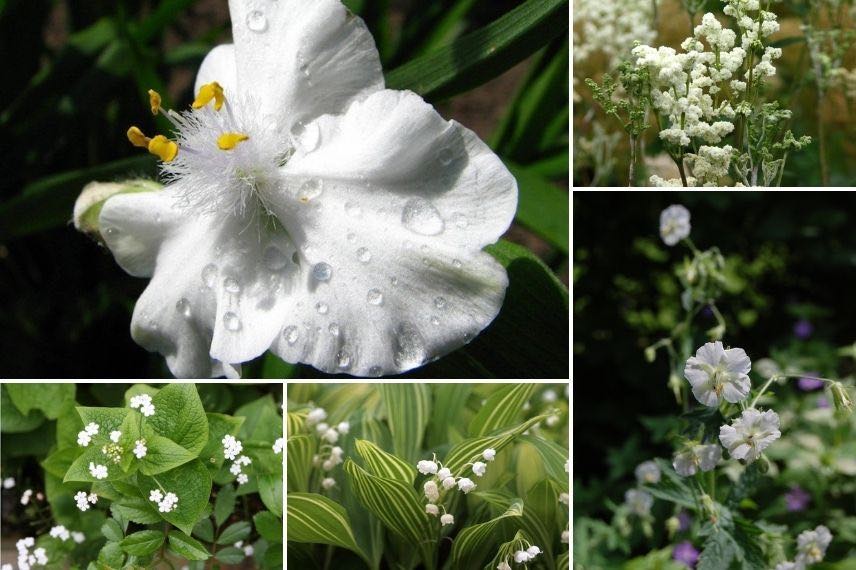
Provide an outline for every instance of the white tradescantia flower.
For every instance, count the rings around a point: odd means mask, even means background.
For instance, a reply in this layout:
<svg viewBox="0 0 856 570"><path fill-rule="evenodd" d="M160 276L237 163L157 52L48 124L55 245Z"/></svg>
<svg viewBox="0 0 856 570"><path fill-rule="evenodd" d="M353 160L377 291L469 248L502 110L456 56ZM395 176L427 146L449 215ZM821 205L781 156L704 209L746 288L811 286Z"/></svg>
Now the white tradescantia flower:
<svg viewBox="0 0 856 570"><path fill-rule="evenodd" d="M695 356L689 358L686 363L684 373L691 385L693 394L700 403L710 407L717 407L722 399L735 404L748 396L751 386L748 374L751 368L751 361L743 349L739 348L724 349L723 344L718 341L707 343L698 349Z"/></svg>
<svg viewBox="0 0 856 570"><path fill-rule="evenodd" d="M795 560L797 565L806 565L818 563L822 561L825 555L827 549L832 540L832 535L827 527L821 525L812 530L808 530L801 533L797 538L797 554Z"/></svg>
<svg viewBox="0 0 856 570"><path fill-rule="evenodd" d="M655 461L646 461L639 464L635 469L635 475L638 483L643 484L654 484L658 483L661 477L661 472Z"/></svg>
<svg viewBox="0 0 856 570"><path fill-rule="evenodd" d="M723 446L727 448L732 458L744 460L749 464L760 457L764 449L781 436L779 428L779 417L775 411L769 410L762 412L753 408L742 411L741 417L734 420L731 425L721 426L719 438Z"/></svg>
<svg viewBox="0 0 856 570"><path fill-rule="evenodd" d="M673 246L689 236L691 227L690 222L690 213L683 205L671 205L660 213L660 235L666 245Z"/></svg>
<svg viewBox="0 0 856 570"><path fill-rule="evenodd" d="M337 0L288 0L264 4L230 0L234 44L215 47L204 60L196 80L197 98L191 111L165 114L175 123L176 141L146 136L134 127L128 133L132 142L160 156L167 186L161 191L117 194L106 200L99 219L102 236L120 266L132 275L152 279L135 306L131 327L133 339L148 350L160 352L176 377L238 376L241 364L269 350L289 362L304 362L321 370L367 376L401 373L464 346L495 318L508 285L505 270L481 248L496 241L509 226L517 206L517 183L498 157L470 129L446 120L416 94L385 89L378 51L364 23ZM159 97L152 91L152 110L161 113Z"/></svg>
<svg viewBox="0 0 856 570"><path fill-rule="evenodd" d="M630 509L632 513L643 517L648 515L653 504L653 497L647 492L635 489L631 489L625 492L625 503Z"/></svg>
<svg viewBox="0 0 856 570"><path fill-rule="evenodd" d="M700 445L698 444L691 444L675 455L673 466L676 472L680 475L685 477L694 475L700 469L705 472L714 469L721 459L722 455L721 447L717 444Z"/></svg>

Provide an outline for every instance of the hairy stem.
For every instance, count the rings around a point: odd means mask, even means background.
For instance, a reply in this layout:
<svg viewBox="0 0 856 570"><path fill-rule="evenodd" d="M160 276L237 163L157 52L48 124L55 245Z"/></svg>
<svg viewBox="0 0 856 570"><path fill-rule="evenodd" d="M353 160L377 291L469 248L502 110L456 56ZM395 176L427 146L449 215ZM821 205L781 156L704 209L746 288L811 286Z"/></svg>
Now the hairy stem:
<svg viewBox="0 0 856 570"><path fill-rule="evenodd" d="M628 178L628 187L633 187L635 179L636 153L637 141L637 137L633 135L630 135L630 158Z"/></svg>

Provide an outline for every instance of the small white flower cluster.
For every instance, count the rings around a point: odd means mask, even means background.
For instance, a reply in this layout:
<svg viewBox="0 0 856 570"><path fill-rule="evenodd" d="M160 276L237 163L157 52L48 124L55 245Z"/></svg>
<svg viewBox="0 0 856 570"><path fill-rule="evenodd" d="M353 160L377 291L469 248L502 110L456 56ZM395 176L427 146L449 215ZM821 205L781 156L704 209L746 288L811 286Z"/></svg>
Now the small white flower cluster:
<svg viewBox="0 0 856 570"><path fill-rule="evenodd" d="M146 456L147 452L146 441L147 440L144 439L135 441L135 446L133 452L137 459L141 459Z"/></svg>
<svg viewBox="0 0 856 570"><path fill-rule="evenodd" d="M91 422L84 429L78 433L77 440L78 445L85 447L88 446L92 439L92 437L99 433L100 427L97 423Z"/></svg>
<svg viewBox="0 0 856 570"><path fill-rule="evenodd" d="M82 511L87 511L90 507L90 503L93 505L97 503L98 499L97 494L91 493L87 494L86 492L80 491L75 494L74 498L77 504L77 508Z"/></svg>
<svg viewBox="0 0 856 570"><path fill-rule="evenodd" d="M23 505L27 505L30 501L31 496L33 495L33 491L30 489L26 489L23 493L20 500L20 504Z"/></svg>
<svg viewBox="0 0 856 570"><path fill-rule="evenodd" d="M332 471L335 467L343 462L343 450L340 446L332 445L339 441L340 436L349 434L350 428L350 423L344 420L333 427L326 423L327 413L323 408L315 407L308 413L306 423L309 428L314 427L315 433L321 440L320 453L313 456L313 466L318 467L327 472ZM321 485L324 490L329 490L336 486L336 481L333 477L327 476L322 479Z"/></svg>
<svg viewBox="0 0 856 570"><path fill-rule="evenodd" d="M160 489L154 489L150 491L149 500L158 504L159 512L169 512L174 511L177 507L178 498L173 492L168 492L164 495Z"/></svg>
<svg viewBox="0 0 856 570"><path fill-rule="evenodd" d="M734 149L729 144L723 147L719 147L703 145L698 150L698 154L688 154L687 158L691 160L692 170L699 184L705 186L721 186L720 179L728 175L731 160Z"/></svg>
<svg viewBox="0 0 856 570"><path fill-rule="evenodd" d="M242 549L246 557L252 556L254 553L254 547L250 544L244 545L242 540L237 542L232 545L236 548Z"/></svg>
<svg viewBox="0 0 856 570"><path fill-rule="evenodd" d="M527 563L531 561L538 555L542 552L540 548L535 545L531 545L525 550L522 549L515 552L514 555L514 561L518 563Z"/></svg>
<svg viewBox="0 0 856 570"><path fill-rule="evenodd" d="M797 553L794 562L783 562L776 566L775 570L803 570L809 565L821 562L825 555L828 547L832 540L833 536L827 527L821 525L812 530L808 530L801 533L797 538Z"/></svg>
<svg viewBox="0 0 856 570"><path fill-rule="evenodd" d="M244 455L239 455L243 449L242 442L231 435L226 434L221 441L224 448L224 454L225 458L234 461L230 468L230 473L237 476L236 479L239 485L246 484L249 480L248 474L242 472L243 466L249 466L252 462L251 458Z"/></svg>
<svg viewBox="0 0 856 570"><path fill-rule="evenodd" d="M628 55L629 49L635 42L646 43L652 42L656 37L656 31L652 28L653 4L650 0L579 0L574 3L573 17L574 25L574 43L573 54L575 62L582 62L598 52L608 57L610 68L614 68Z"/></svg>
<svg viewBox="0 0 856 570"><path fill-rule="evenodd" d="M100 464L96 465L91 461L89 464L89 469L91 476L97 479L105 479L108 475L108 471L106 466Z"/></svg>
<svg viewBox="0 0 856 570"><path fill-rule="evenodd" d="M57 538L64 542L70 539L71 535L69 531L62 525L58 525L50 529L49 534L52 537Z"/></svg>
<svg viewBox="0 0 856 570"><path fill-rule="evenodd" d="M324 422L320 422L315 426L316 434L324 441L330 444L334 444L338 442L340 435L345 435L349 433L350 426L349 422L344 421L335 426L331 426Z"/></svg>
<svg viewBox="0 0 856 570"><path fill-rule="evenodd" d="M691 228L690 221L690 213L684 206L672 204L660 213L660 235L665 244L669 246L673 246L689 236Z"/></svg>
<svg viewBox="0 0 856 570"><path fill-rule="evenodd" d="M155 414L155 408L152 402L152 397L146 393L131 397L129 405L131 409L138 409L143 416L149 417Z"/></svg>
<svg viewBox="0 0 856 570"><path fill-rule="evenodd" d="M14 488L16 483L14 478L13 477L9 477L5 479L4 479L2 483L3 490L4 489L9 489Z"/></svg>
<svg viewBox="0 0 856 570"><path fill-rule="evenodd" d="M18 566L19 570L30 570L31 567L37 564L42 565L47 565L49 560L46 555L46 551L43 547L36 548L30 553L29 549L35 545L35 541L34 537L27 537L17 541L16 546L18 553Z"/></svg>
<svg viewBox="0 0 856 570"><path fill-rule="evenodd" d="M110 432L109 437L112 443L118 443L119 439L121 438L122 432L118 430L115 430Z"/></svg>
<svg viewBox="0 0 856 570"><path fill-rule="evenodd" d="M272 448L275 454L279 454L282 453L284 447L285 441L283 437L279 437L281 438L277 438L273 444Z"/></svg>
<svg viewBox="0 0 856 570"><path fill-rule="evenodd" d="M427 514L437 517L440 511L437 504L441 497L440 485L444 492L457 486L458 490L466 494L475 489L477 485L469 478L460 476L455 477L450 470L437 461L435 456L434 460L420 460L417 464L417 470L424 475L431 475L435 477L425 482L423 486L424 495L428 501L425 510ZM482 477L486 471L486 462L476 461L471 464L473 473L478 477ZM494 460L496 452L493 448L487 448L481 455L482 459L489 462ZM454 516L447 513L440 516L440 521L443 526L454 524Z"/></svg>

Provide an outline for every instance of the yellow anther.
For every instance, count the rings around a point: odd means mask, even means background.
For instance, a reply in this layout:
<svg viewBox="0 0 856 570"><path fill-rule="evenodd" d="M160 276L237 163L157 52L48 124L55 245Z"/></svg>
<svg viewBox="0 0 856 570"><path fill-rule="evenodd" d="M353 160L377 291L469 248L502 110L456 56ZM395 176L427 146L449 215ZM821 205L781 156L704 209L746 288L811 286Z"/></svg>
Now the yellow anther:
<svg viewBox="0 0 856 570"><path fill-rule="evenodd" d="M159 93L149 88L148 92L152 115L156 115L160 111L162 99Z"/></svg>
<svg viewBox="0 0 856 570"><path fill-rule="evenodd" d="M222 86L216 82L212 82L202 86L196 98L192 104L192 108L196 109L200 109L207 105L213 98L214 101L214 106L215 110L219 111L225 101L225 99Z"/></svg>
<svg viewBox="0 0 856 570"><path fill-rule="evenodd" d="M127 138L133 145L137 147L148 148L149 143L151 139L145 136L139 128L135 126L131 126L127 132Z"/></svg>
<svg viewBox="0 0 856 570"><path fill-rule="evenodd" d="M152 154L158 156L163 162L169 162L173 160L178 153L178 146L175 142L168 140L164 135L157 135L150 140L148 144L148 151Z"/></svg>
<svg viewBox="0 0 856 570"><path fill-rule="evenodd" d="M231 150L235 148L237 144L248 139L248 135L232 132L227 132L220 135L217 142L218 147L222 150Z"/></svg>

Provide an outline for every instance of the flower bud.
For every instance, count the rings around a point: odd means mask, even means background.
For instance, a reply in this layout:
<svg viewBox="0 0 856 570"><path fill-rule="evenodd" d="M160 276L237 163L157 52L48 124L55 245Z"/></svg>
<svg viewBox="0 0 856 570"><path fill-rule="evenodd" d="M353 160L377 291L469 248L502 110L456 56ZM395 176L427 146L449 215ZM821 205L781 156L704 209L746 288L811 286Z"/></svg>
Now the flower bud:
<svg viewBox="0 0 856 570"><path fill-rule="evenodd" d="M653 363L656 358L656 350L653 346L645 347L644 354L645 360L649 363Z"/></svg>
<svg viewBox="0 0 856 570"><path fill-rule="evenodd" d="M758 468L759 472L763 474L768 472L770 468L770 462L768 458L762 454L758 462Z"/></svg>
<svg viewBox="0 0 856 570"><path fill-rule="evenodd" d="M93 181L86 185L76 200L73 211L73 223L77 230L91 235L100 239L100 213L107 200L116 194L158 191L162 189L162 185L153 181L142 179L134 179L116 183Z"/></svg>
<svg viewBox="0 0 856 570"><path fill-rule="evenodd" d="M665 526L668 534L669 539L672 539L680 527L680 522L677 517L673 516L666 520Z"/></svg>
<svg viewBox="0 0 856 570"><path fill-rule="evenodd" d="M850 414L853 410L853 402L845 386L840 382L833 382L830 388L834 406L837 412L844 414Z"/></svg>

